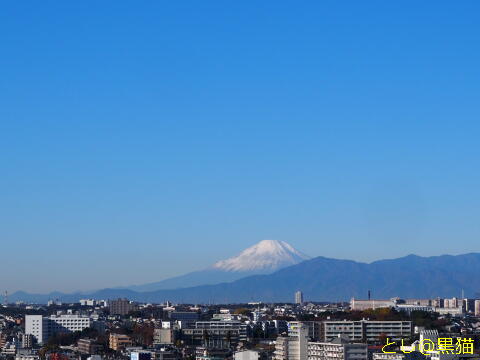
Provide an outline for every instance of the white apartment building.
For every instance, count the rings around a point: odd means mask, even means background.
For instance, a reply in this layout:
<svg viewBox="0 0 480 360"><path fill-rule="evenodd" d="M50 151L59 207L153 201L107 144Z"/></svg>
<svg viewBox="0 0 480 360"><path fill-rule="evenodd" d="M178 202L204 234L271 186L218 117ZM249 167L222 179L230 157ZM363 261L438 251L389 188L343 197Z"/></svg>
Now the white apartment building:
<svg viewBox="0 0 480 360"><path fill-rule="evenodd" d="M367 344L355 343L350 343L348 336L339 336L331 342L308 342L308 327L301 324L296 332L297 336L277 337L274 355L274 360L367 360L368 356L368 351Z"/></svg>
<svg viewBox="0 0 480 360"><path fill-rule="evenodd" d="M195 324L195 329L203 329L207 330L212 334L221 334L230 332L234 333L238 333L238 337L240 341L245 341L247 338L247 325L240 321L233 320L231 321L197 321Z"/></svg>
<svg viewBox="0 0 480 360"><path fill-rule="evenodd" d="M51 336L57 333L66 333L70 332L81 331L86 328L91 327L93 320L87 316L73 315L58 315L60 316L53 315L49 317L45 317L41 315L25 315L25 334L34 336L36 340L39 344L43 344Z"/></svg>
<svg viewBox="0 0 480 360"><path fill-rule="evenodd" d="M288 336L295 337L299 336L299 332L302 327L306 327L308 330L307 334L310 340L321 340L322 322L320 321L288 321Z"/></svg>
<svg viewBox="0 0 480 360"><path fill-rule="evenodd" d="M435 312L441 315L446 315L448 314L454 316L461 316L464 314L464 310L462 306L458 307L445 307L441 308L437 307L434 308L434 312Z"/></svg>
<svg viewBox="0 0 480 360"><path fill-rule="evenodd" d="M298 336L293 336L283 337L281 336L277 337L275 344L274 360L307 360L308 329L302 326L298 331Z"/></svg>
<svg viewBox="0 0 480 360"><path fill-rule="evenodd" d="M340 338L338 338L329 343L308 342L307 355L308 360L367 360L368 356L367 344L349 343Z"/></svg>
<svg viewBox="0 0 480 360"><path fill-rule="evenodd" d="M323 321L323 327L324 341L326 342L331 341L341 335L346 335L352 342L378 341L380 335L385 334L389 339L398 340L410 337L412 332L412 326L411 321L372 321L368 320L354 321Z"/></svg>

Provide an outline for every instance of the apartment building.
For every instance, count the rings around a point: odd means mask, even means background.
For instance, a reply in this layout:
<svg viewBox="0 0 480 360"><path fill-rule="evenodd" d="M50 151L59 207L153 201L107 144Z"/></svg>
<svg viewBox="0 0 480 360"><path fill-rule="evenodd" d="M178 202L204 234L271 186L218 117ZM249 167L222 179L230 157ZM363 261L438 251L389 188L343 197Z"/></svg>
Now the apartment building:
<svg viewBox="0 0 480 360"><path fill-rule="evenodd" d="M274 357L272 358L275 360L307 360L307 345L308 341L306 336L304 337L285 337L281 336L277 338L275 345Z"/></svg>
<svg viewBox="0 0 480 360"><path fill-rule="evenodd" d="M127 299L118 299L116 300L110 300L108 301L108 305L109 311L111 315L122 315L122 316L126 315L132 311L134 311L138 308L136 304L132 302Z"/></svg>
<svg viewBox="0 0 480 360"><path fill-rule="evenodd" d="M42 344L47 341L50 336L59 333L68 333L78 331L82 331L83 329L91 327L93 322L90 317L78 315L52 315L49 317L45 317L41 315L25 315L25 335L32 335L39 344Z"/></svg>
<svg viewBox="0 0 480 360"><path fill-rule="evenodd" d="M403 338L409 338L412 333L412 325L411 321L372 321L368 320L354 321L323 321L322 325L323 341L327 342L331 341L341 335L346 335L352 342L374 342L378 341L380 336L384 335L394 340L399 340Z"/></svg>
<svg viewBox="0 0 480 360"><path fill-rule="evenodd" d="M281 336L277 337L275 344L275 349L273 359L276 360L307 360L308 327L300 325L296 331L296 336Z"/></svg>
<svg viewBox="0 0 480 360"><path fill-rule="evenodd" d="M278 337L275 345L274 360L367 360L368 356L367 344L355 343L351 343L349 337L344 335L338 337L329 342L316 342L308 341L308 326L300 324L296 330L296 336Z"/></svg>
<svg viewBox="0 0 480 360"><path fill-rule="evenodd" d="M98 344L92 339L79 339L77 343L77 348L80 353L87 354L95 354L102 350L103 348L102 346Z"/></svg>
<svg viewBox="0 0 480 360"><path fill-rule="evenodd" d="M239 321L233 320L231 321L199 321L195 323L195 328L191 329L182 329L183 337L187 344L192 345L199 345L204 346L207 348L225 348L236 345L240 341L247 341L247 325Z"/></svg>
<svg viewBox="0 0 480 360"><path fill-rule="evenodd" d="M132 341L129 336L121 334L110 334L109 341L109 348L115 351L119 351L123 350L127 347L133 346L132 345Z"/></svg>
<svg viewBox="0 0 480 360"><path fill-rule="evenodd" d="M308 336L310 340L314 340L318 341L323 340L321 334L322 336L322 321L288 321L288 336L295 337L299 336L299 333L302 326L306 327Z"/></svg>
<svg viewBox="0 0 480 360"><path fill-rule="evenodd" d="M328 343L313 342L309 342L307 348L307 359L310 360L367 360L368 354L367 344L358 343L349 343L348 339L344 339L340 337Z"/></svg>
<svg viewBox="0 0 480 360"><path fill-rule="evenodd" d="M178 328L170 327L168 328L158 328L154 329L153 340L153 344L156 345L174 344L177 338L179 333Z"/></svg>

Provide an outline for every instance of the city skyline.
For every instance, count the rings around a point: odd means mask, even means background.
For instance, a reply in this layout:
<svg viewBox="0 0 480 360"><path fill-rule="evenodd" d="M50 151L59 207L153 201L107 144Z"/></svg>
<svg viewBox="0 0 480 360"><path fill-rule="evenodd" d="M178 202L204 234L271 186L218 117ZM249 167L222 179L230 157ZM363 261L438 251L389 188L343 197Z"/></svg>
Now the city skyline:
<svg viewBox="0 0 480 360"><path fill-rule="evenodd" d="M4 35L0 93L0 169L0 239L2 252L0 290L38 292L88 290L156 281L207 267L265 239L283 240L308 255L365 262L414 254L425 256L480 252L478 219L480 193L478 99L480 88L477 3L409 2L400 4L381 2L316 3L266 2L141 3L133 5L120 1L69 3L8 3L0 14L0 29Z"/></svg>

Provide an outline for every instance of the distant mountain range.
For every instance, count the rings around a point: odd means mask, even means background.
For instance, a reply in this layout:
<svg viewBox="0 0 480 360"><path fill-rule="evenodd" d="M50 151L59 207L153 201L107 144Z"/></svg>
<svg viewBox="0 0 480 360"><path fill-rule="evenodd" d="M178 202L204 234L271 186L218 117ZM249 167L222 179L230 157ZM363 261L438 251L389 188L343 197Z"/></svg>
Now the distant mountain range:
<svg viewBox="0 0 480 360"><path fill-rule="evenodd" d="M389 298L397 296L405 298L459 297L463 289L466 296L473 297L480 291L480 253L471 253L457 256L448 255L429 257L423 257L412 255L395 259L376 261L368 264L349 260L343 260L318 257L286 267L269 274L248 276L231 282L170 289L163 289L151 291L137 291L130 289L106 289L87 294L67 294L55 293L43 295L36 295L18 292L9 297L13 301L19 300L42 303L54 298L67 302L77 301L81 298L111 299L121 297L126 297L132 300L148 302L162 302L166 300L189 303L236 303L254 301L277 302L292 302L294 291L302 290L307 301L348 301L351 297L365 298L370 289L374 298ZM229 266L238 262L228 260L217 264Z"/></svg>
<svg viewBox="0 0 480 360"><path fill-rule="evenodd" d="M150 292L167 289L175 289L206 285L212 285L227 282L231 282L248 276L271 273L285 267L296 264L310 258L294 248L289 244L283 241L273 240L263 240L258 243L246 249L236 256L218 262L205 269L166 279L161 281L139 285L134 285L96 291L86 291L69 294L54 292L47 294L31 294L21 291L14 293L9 297L11 301L22 301L43 303L53 299L68 301L76 301L81 298L94 297L102 293L106 294L106 298L112 298L112 296L127 296L132 292Z"/></svg>

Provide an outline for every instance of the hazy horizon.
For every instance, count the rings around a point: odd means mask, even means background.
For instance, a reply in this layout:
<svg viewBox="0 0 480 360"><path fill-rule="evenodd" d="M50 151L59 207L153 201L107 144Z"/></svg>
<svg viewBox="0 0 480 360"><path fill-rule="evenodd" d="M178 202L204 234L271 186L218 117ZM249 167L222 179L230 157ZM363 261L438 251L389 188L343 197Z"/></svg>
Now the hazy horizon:
<svg viewBox="0 0 480 360"><path fill-rule="evenodd" d="M152 283L171 278L177 276L186 274L189 272L181 273L174 274L160 278L153 278L149 280L139 280L135 283L115 284L117 285L107 284L103 287L93 288L66 290L63 291L57 288L53 288L49 290L40 291L36 293L40 294L47 294L51 292L57 291L67 293L71 293L78 292L87 293L107 288L120 288L125 287L125 288L138 285L142 285ZM431 257L447 255L453 255L451 256L468 254L466 251L465 253L451 254L420 255L411 253L398 256L394 257L388 257L375 259L368 261L362 261L353 259L343 258L338 257L334 259L343 260L351 260L363 263L371 263L377 261L384 260L388 260L395 259L411 255L419 256L424 257ZM27 293L35 293L35 292L25 289L19 289L8 292L11 294L18 291L23 291ZM213 263L207 266L202 268L194 269L191 271L200 271L210 267ZM323 255L316 255L312 256L307 254L306 255L310 256L310 259ZM232 254L233 257L239 254ZM220 260L225 260L223 259L217 259Z"/></svg>

